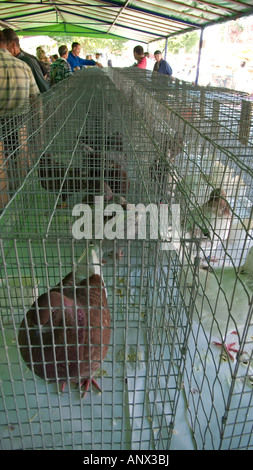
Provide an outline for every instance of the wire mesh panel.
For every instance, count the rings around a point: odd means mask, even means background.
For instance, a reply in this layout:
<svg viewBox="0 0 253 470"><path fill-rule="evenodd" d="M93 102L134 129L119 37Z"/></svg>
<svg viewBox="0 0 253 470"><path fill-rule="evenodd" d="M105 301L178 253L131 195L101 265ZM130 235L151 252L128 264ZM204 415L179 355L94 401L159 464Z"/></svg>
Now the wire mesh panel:
<svg viewBox="0 0 253 470"><path fill-rule="evenodd" d="M0 302L1 314L1 445L2 449L207 449L252 448L252 293L250 248L252 244L252 171L250 163L208 137L198 125L150 91L149 75L140 84L132 78L132 70L122 72L119 80L119 71L88 69L76 73L41 96L22 117L2 116L2 185Z"/></svg>
<svg viewBox="0 0 253 470"><path fill-rule="evenodd" d="M185 368L182 380L196 447L205 449L252 448L252 290L251 286L252 254L252 140L252 105L245 94L223 90L195 87L148 72L126 69L109 71L117 88L127 91L140 108L140 118L144 116L148 131L156 142L159 149L164 149L164 159L157 159L155 163L156 178L161 182L166 181L165 188L170 188L171 200L180 204L182 236L181 243L174 245L182 266L176 273L177 283L185 305L186 313L192 325L188 340ZM225 348L225 353L220 354L217 346Z"/></svg>
<svg viewBox="0 0 253 470"><path fill-rule="evenodd" d="M157 100L168 105L171 109L190 122L204 134L209 139L213 139L219 145L237 155L241 158L251 155L245 147L250 147L252 154L252 101L249 94L223 88L194 86L190 83L158 73L153 73L147 70L141 70L136 68L118 69L110 69L110 75L117 87L127 90L128 95L134 92L138 86L138 95L142 96L141 88L146 91Z"/></svg>
<svg viewBox="0 0 253 470"><path fill-rule="evenodd" d="M102 197L103 206L113 202L124 207L128 204L151 203L149 162L156 153L156 149L139 120L133 105L123 98L106 74L95 70L74 76L72 81L60 85L41 97L25 117L29 131L26 139L27 153L32 159L32 166L26 162L23 176L16 170L17 185L14 192L8 191L8 199L1 216L1 318L2 326L1 349L3 355L1 440L3 449L55 448L116 449L156 448L156 444L167 447L172 431L178 391L177 374L169 363L169 347L166 352L167 358L162 367L159 363L159 350L155 351L156 361L154 366L153 352L159 339L153 332L166 323L165 298L149 294L154 284L163 282L154 274L160 265L156 256L158 240L147 240L105 239L103 243L103 276L106 287L111 319L111 338L108 352L96 373L96 378L102 389L101 394L90 388L82 399L83 389L71 385L71 370L65 377L67 384L63 393L60 369L54 381L38 377L36 356L24 363L19 333L34 326L28 322L20 326L28 311L44 293L56 288L60 281L73 272L87 244L84 235L86 225L81 208L88 207L95 211L95 197ZM166 407L166 420L160 421L160 411L163 404L168 374L173 384ZM40 334L38 329L30 333L30 351ZM156 396L158 366L161 379L158 410ZM100 246L100 239L94 239L95 212L92 224L92 241ZM160 309L159 320L151 319L155 314L154 308ZM81 221L79 232L74 236L73 227ZM7 156L3 162L8 170ZM14 179L7 175L8 182ZM44 356L45 368L48 361Z"/></svg>

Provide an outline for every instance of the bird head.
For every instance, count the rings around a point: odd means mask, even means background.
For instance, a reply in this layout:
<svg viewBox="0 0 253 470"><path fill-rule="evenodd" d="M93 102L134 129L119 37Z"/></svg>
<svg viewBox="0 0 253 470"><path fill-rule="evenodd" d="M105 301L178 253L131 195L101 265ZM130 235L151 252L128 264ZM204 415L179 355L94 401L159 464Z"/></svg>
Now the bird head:
<svg viewBox="0 0 253 470"><path fill-rule="evenodd" d="M212 207L217 209L217 215L225 215L229 216L231 215L231 211L230 206L226 199L227 196L226 191L222 188L215 188L210 194L209 199L209 203L210 203Z"/></svg>

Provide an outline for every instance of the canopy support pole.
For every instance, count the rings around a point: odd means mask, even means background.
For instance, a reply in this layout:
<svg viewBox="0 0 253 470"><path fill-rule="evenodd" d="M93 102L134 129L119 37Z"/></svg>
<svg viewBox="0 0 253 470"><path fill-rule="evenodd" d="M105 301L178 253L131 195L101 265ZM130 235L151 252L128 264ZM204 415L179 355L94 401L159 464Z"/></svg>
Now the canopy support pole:
<svg viewBox="0 0 253 470"><path fill-rule="evenodd" d="M197 68L196 74L195 85L197 85L198 84L199 74L200 63L201 57L202 48L203 44L203 40L204 28L201 28L200 38L199 43L199 49L198 53Z"/></svg>
<svg viewBox="0 0 253 470"><path fill-rule="evenodd" d="M166 61L167 54L168 40L168 38L166 38L165 47L165 54L164 58Z"/></svg>

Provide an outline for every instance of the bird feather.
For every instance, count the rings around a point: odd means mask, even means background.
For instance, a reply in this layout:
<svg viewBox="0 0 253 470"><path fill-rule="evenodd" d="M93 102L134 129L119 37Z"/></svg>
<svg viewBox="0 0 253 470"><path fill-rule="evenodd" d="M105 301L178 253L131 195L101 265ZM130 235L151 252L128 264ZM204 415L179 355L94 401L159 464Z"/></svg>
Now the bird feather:
<svg viewBox="0 0 253 470"><path fill-rule="evenodd" d="M79 261L78 268L67 275L53 288L39 296L27 313L20 326L18 340L22 357L28 366L35 374L44 379L57 380L64 384L68 379L72 382L77 383L81 381L88 384L94 372L99 368L108 351L110 339L110 311L108 307L106 291L103 279L99 274L92 274L86 279L87 267L84 261L89 256L91 265L98 262L97 250L93 247L84 252Z"/></svg>

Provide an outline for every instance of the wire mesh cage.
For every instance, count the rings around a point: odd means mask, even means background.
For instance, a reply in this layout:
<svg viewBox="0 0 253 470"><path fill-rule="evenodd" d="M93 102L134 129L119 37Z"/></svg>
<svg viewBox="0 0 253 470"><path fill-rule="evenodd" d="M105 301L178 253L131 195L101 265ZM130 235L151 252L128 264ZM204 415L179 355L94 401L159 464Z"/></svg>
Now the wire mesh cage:
<svg viewBox="0 0 253 470"><path fill-rule="evenodd" d="M118 88L125 89L129 95L135 92L136 84L138 87L138 94L140 98L143 92L147 97L146 92L158 101L167 105L204 133L208 139L213 139L219 145L237 155L241 158L245 156L245 146L252 146L252 101L247 93L239 92L234 90L211 87L211 86L204 87L193 85L182 80L157 73L153 73L147 70L139 70L134 68L122 69L114 68L110 70L110 75L115 84ZM144 101L142 96L141 101Z"/></svg>
<svg viewBox="0 0 253 470"><path fill-rule="evenodd" d="M1 235L0 317L1 325L1 449L134 449L251 449L253 415L252 392L252 225L252 177L250 132L246 142L238 141L238 154L230 146L217 141L198 124L176 108L176 97L171 98L173 86L165 91L157 78L152 87L152 75L128 70L93 69L78 72L39 97L26 112L1 117L1 156L0 191L2 212L0 217ZM186 92L198 103L204 91L190 87ZM96 291L91 276L99 277ZM222 133L226 126L217 122ZM218 96L223 107L223 93Z"/></svg>

